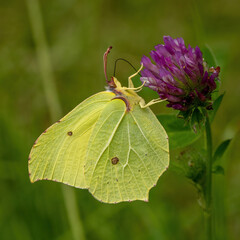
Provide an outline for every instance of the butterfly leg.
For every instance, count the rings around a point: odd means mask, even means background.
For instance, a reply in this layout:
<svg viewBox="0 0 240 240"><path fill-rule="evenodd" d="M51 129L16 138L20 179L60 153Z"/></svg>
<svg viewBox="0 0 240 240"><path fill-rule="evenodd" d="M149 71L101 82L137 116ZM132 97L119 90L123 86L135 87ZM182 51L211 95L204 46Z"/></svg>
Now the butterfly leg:
<svg viewBox="0 0 240 240"><path fill-rule="evenodd" d="M128 78L128 89L135 90L137 90L143 87L141 86L138 88L134 88L134 83L133 85L132 78L134 77L142 70L143 66L143 64L141 64L141 66L139 70Z"/></svg>
<svg viewBox="0 0 240 240"><path fill-rule="evenodd" d="M145 102L141 101L140 100L140 104L139 102L141 108L145 108L157 103L163 102L167 100L168 99L154 99L152 100L148 103L146 104Z"/></svg>
<svg viewBox="0 0 240 240"><path fill-rule="evenodd" d="M123 89L130 90L134 90L134 92L138 92L142 90L142 88L145 84L147 82L144 81L142 85L136 88L129 88L123 87Z"/></svg>

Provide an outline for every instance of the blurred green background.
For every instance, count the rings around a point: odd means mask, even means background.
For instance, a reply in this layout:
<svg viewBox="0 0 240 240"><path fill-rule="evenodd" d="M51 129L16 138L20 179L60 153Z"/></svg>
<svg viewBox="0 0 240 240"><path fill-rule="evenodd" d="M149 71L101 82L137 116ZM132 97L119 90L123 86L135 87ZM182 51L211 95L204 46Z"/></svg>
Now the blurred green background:
<svg viewBox="0 0 240 240"><path fill-rule="evenodd" d="M40 5L52 67L63 116L80 102L89 96L104 89L105 81L103 71L102 55L109 45L114 46L108 60L109 76L113 71L114 60L120 57L125 58L138 68L143 54L147 54L156 44L161 43L163 35L170 35L174 37L183 37L187 44L203 46L207 44L212 49L221 68L221 77L222 81L221 92L227 91L222 104L213 124L214 147L224 139L234 137L222 163L226 170L224 176L220 175L214 178L214 199L220 212L216 211L216 239L239 239L240 233L240 117L240 79L240 45L240 4L238 0L204 0L196 2L190 0L170 1L124 0L120 1L100 0L41 0ZM32 25L37 18L35 13L29 18L28 3L37 1L7 0L0 0L0 117L0 239L6 240L11 239L37 240L43 239L72 240L73 236L60 183L41 181L31 185L28 176L27 161L29 152L35 140L52 122L43 85L43 72L39 61L41 57L42 48L35 48L40 36L34 39L32 30L38 30L39 25ZM160 179L157 186L150 191L150 203L137 201L132 203L122 203L115 205L102 204L96 200L85 190L74 189L79 214L86 239L203 239L203 216L197 201L197 193L190 182L169 170ZM128 76L134 72L126 63L119 63L116 76L126 86ZM155 113L172 112L161 104L153 107ZM149 98L147 90L144 97ZM79 226L77 221L75 227Z"/></svg>

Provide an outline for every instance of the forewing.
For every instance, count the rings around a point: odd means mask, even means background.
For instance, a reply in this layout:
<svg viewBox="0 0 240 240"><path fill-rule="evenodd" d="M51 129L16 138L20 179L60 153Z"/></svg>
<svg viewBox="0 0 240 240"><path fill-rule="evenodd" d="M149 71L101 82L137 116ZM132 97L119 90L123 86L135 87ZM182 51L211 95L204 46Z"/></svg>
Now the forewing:
<svg viewBox="0 0 240 240"><path fill-rule="evenodd" d="M95 127L89 142L85 169L87 186L89 184L89 190L98 200L109 203L115 203L123 201L142 200L147 201L149 190L156 184L159 177L167 168L169 159L168 148L168 142L166 133L154 115L149 108L143 110L137 105L131 112L126 112L126 107L123 101L119 100L114 100L108 104L109 109L106 107L99 118L98 122ZM110 114L111 108L115 110L115 114Z"/></svg>
<svg viewBox="0 0 240 240"><path fill-rule="evenodd" d="M81 103L69 113L59 121L54 124L45 131L35 142L29 156L29 168L30 180L34 182L41 179L52 180L60 182L81 188L87 188L85 180L83 168L89 139L93 129L99 117L106 105L114 96L116 95L110 92L102 92L92 96Z"/></svg>

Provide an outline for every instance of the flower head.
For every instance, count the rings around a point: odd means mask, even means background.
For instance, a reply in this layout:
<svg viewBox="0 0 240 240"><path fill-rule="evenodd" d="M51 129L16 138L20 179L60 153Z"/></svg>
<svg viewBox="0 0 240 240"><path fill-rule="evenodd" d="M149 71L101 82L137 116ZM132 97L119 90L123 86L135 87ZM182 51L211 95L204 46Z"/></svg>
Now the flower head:
<svg viewBox="0 0 240 240"><path fill-rule="evenodd" d="M141 73L142 74L141 81L145 81L145 85L158 93L161 99L165 99L169 102L167 106L178 110L185 111L195 107L202 106L202 107L211 108L211 94L216 88L216 80L218 77L220 71L220 67L208 67L206 62L203 60L202 53L197 45L195 49L190 46L186 47L183 39L181 38L174 39L169 36L164 36L164 46L162 44L155 46L155 50L151 51L150 55L155 63L154 65L149 58L145 56L142 57L142 63L145 68Z"/></svg>

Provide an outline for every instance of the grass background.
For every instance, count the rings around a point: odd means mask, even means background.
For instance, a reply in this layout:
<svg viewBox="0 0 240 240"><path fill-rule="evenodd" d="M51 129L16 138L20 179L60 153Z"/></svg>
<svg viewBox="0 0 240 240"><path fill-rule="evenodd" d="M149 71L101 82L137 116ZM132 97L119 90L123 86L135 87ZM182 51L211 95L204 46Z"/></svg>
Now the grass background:
<svg viewBox="0 0 240 240"><path fill-rule="evenodd" d="M240 5L238 0L203 0L198 2L190 0L170 1L124 0L120 1L100 0L93 1L85 0L40 0L40 6L57 90L64 115L80 102L89 96L104 89L105 82L103 73L102 56L109 45L113 46L108 63L109 75L113 72L114 60L119 57L125 58L138 68L142 55L147 53L157 44L162 42L162 36L183 37L187 44L203 46L207 44L212 49L221 68L222 92L226 91L223 103L215 119L213 126L214 144L215 148L223 139L234 137L229 149L222 162L226 170L224 176L214 176L214 197L216 204L216 239L238 239L240 232L240 152L239 148L240 136L240 112L239 108L240 76L239 60L240 52L239 41ZM31 185L28 178L27 158L34 141L51 123L51 117L43 88L41 71L36 52L36 44L34 40L26 1L14 0L0 0L0 129L1 133L0 144L0 238L5 240L12 239L40 239L73 239L72 233L61 189L61 184L47 181L41 181ZM151 190L149 203L139 201L114 205L103 204L97 201L85 190L74 190L86 239L203 239L203 217L196 200L197 194L190 182L168 170L161 178L157 186ZM126 86L128 76L134 72L126 63L119 63L116 76ZM161 104L153 107L154 113L171 112ZM145 90L145 97L150 99L149 92Z"/></svg>

